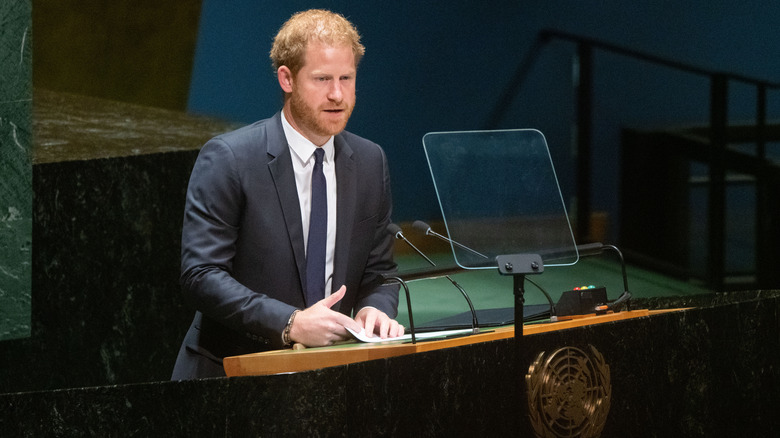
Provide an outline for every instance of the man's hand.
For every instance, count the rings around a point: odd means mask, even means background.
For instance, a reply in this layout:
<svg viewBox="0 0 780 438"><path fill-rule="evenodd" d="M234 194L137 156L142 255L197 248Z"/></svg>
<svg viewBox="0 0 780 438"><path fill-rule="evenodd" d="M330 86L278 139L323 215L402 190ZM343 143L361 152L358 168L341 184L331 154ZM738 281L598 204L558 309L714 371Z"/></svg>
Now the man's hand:
<svg viewBox="0 0 780 438"><path fill-rule="evenodd" d="M347 288L343 285L338 291L297 314L290 329L290 339L310 347L315 347L331 345L335 342L347 339L351 336L345 327L348 327L356 331L360 331L360 325L344 314L331 310L331 307L337 303L343 298Z"/></svg>
<svg viewBox="0 0 780 438"><path fill-rule="evenodd" d="M365 336L372 337L376 331L376 334L383 339L390 337L396 337L404 335L404 327L383 312L373 307L365 307L360 310L355 317L355 321L361 326L365 328Z"/></svg>

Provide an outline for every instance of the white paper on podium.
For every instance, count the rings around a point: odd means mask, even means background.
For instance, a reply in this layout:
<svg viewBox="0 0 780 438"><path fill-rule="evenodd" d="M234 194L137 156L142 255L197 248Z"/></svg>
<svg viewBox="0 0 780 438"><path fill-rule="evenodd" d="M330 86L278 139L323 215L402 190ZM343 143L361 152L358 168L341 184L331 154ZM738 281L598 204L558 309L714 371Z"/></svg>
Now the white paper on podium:
<svg viewBox="0 0 780 438"><path fill-rule="evenodd" d="M365 329L363 329L359 332L355 332L354 330L347 328L348 331L358 340L362 342L370 343L394 341L405 340L411 340L412 338L411 334L408 334L397 337L382 338L378 336L367 337L365 334ZM416 333L415 336L417 340L441 337L447 337L455 335L460 335L470 333L474 330L470 328L466 329L448 330L432 332Z"/></svg>

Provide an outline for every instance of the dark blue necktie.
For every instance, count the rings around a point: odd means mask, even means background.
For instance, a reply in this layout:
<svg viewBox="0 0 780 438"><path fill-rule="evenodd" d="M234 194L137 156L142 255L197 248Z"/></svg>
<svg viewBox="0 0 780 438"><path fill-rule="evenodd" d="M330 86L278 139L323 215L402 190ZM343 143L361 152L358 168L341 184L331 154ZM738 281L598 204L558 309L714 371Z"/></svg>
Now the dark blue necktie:
<svg viewBox="0 0 780 438"><path fill-rule="evenodd" d="M325 297L325 268L327 233L327 199L326 182L323 170L323 162L324 152L323 148L316 148L315 153L315 162L312 174L311 197L311 206L306 258L307 265L306 270L307 289L306 294L306 302L307 308Z"/></svg>

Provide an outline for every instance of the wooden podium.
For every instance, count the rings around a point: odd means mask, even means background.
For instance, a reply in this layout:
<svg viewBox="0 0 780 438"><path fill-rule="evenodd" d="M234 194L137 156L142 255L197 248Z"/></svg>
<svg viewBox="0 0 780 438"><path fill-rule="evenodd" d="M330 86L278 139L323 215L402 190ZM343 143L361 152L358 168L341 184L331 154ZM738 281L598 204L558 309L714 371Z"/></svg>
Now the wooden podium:
<svg viewBox="0 0 780 438"><path fill-rule="evenodd" d="M443 339L421 340L414 344L409 341L394 341L379 343L364 343L352 342L328 347L278 350L223 358L223 365L228 376L267 375L300 372L353 363L400 356L509 338L514 337L514 326L506 326L467 336ZM667 309L665 310L638 310L604 314L579 316L556 322L529 324L523 327L524 336L616 321L650 316L654 314L671 312L679 309Z"/></svg>

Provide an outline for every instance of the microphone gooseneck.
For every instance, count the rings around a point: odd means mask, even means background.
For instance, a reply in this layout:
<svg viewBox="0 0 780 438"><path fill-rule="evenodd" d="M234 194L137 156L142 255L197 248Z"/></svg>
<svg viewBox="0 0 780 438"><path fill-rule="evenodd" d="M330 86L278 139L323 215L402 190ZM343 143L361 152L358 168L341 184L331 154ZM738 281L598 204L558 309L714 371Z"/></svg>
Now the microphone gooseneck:
<svg viewBox="0 0 780 438"><path fill-rule="evenodd" d="M428 224L420 220L416 220L413 224L413 227L420 231L424 234L436 237L453 245L468 251L487 260L489 257L479 252L460 243L440 234L434 232ZM550 311L551 321L557 321L555 305L551 297L547 291L538 284L528 279L526 279L538 289L540 290L547 300L550 306Z"/></svg>
<svg viewBox="0 0 780 438"><path fill-rule="evenodd" d="M390 223L387 228L390 233L397 239L403 240L431 265L436 267L436 264L414 245L404 236L401 228L397 225L393 223Z"/></svg>
<svg viewBox="0 0 780 438"><path fill-rule="evenodd" d="M403 240L405 242L412 248L432 266L437 266L434 262L413 244L404 236L401 227L393 223L390 223L387 228L390 233L397 239ZM474 334L479 333L479 325L476 313L473 304L465 290L453 279L448 275L444 276L459 290L466 300L470 309L472 316L472 330Z"/></svg>
<svg viewBox="0 0 780 438"><path fill-rule="evenodd" d="M630 302L632 296L629 290L626 268L626 264L622 253L619 248L613 245L604 244L598 242L576 246L579 256L600 255L604 250L609 249L614 251L618 254L621 264L622 276L624 292L614 301L597 306L595 310L598 311L614 310L624 303Z"/></svg>
<svg viewBox="0 0 780 438"><path fill-rule="evenodd" d="M619 248L613 245L604 245L603 247L606 249L610 249L617 252L621 263L623 284L624 286L624 291L616 300L611 303L606 304L611 311L617 308L626 301L627 309L632 295L629 290L627 274L625 261L622 253Z"/></svg>
<svg viewBox="0 0 780 438"><path fill-rule="evenodd" d="M477 251L438 233L434 232L428 224L422 221L418 220L413 223L413 227L424 233L422 234L433 236L439 239L447 242L480 257L488 259L489 257Z"/></svg>

